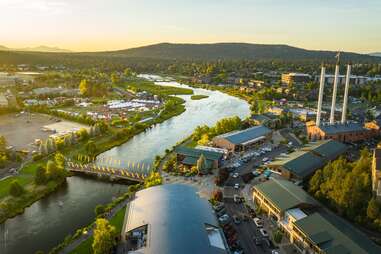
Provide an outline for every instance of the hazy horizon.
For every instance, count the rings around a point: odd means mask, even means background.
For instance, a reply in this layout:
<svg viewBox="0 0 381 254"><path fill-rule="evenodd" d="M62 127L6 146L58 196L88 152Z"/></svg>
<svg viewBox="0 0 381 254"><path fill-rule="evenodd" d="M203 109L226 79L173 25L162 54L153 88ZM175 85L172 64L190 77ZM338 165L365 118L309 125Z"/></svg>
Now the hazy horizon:
<svg viewBox="0 0 381 254"><path fill-rule="evenodd" d="M181 0L109 0L0 0L1 17L0 22L1 45L11 48L23 48L44 45L78 52L91 51L105 51L125 49L165 42L176 43L204 43L237 42L265 44L284 44L296 47L315 50L347 51L361 53L381 52L381 17L381 2L376 0L365 0L360 2L355 0L312 0L307 2L302 0L287 1L283 0L213 0L206 1L198 0L191 1Z"/></svg>

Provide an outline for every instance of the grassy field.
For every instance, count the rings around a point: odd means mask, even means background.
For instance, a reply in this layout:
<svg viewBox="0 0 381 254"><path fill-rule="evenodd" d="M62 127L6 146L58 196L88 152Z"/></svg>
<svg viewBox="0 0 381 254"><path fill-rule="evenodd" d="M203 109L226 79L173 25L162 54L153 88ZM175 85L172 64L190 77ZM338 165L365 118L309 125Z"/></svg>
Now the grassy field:
<svg viewBox="0 0 381 254"><path fill-rule="evenodd" d="M80 244L75 250L70 253L72 254L92 254L92 247L93 237L91 236L85 241ZM120 235L123 225L124 217L125 213L125 209L123 208L116 213L114 217L111 218L110 223L111 225L115 226L118 235L119 233Z"/></svg>
<svg viewBox="0 0 381 254"><path fill-rule="evenodd" d="M125 88L126 88L137 91L146 91L152 94L161 95L159 96L178 95L188 95L193 94L193 90L191 89L183 88L168 86L164 86L156 85L152 82L150 81L140 80L136 80L136 81L125 83L118 86Z"/></svg>
<svg viewBox="0 0 381 254"><path fill-rule="evenodd" d="M191 98L193 100L199 100L210 97L206 95L192 95Z"/></svg>

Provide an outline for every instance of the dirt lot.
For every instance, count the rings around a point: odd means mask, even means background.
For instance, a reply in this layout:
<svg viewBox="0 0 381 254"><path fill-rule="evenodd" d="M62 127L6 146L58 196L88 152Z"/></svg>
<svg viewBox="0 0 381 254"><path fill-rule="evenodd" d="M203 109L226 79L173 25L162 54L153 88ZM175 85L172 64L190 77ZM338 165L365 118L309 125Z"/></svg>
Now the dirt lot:
<svg viewBox="0 0 381 254"><path fill-rule="evenodd" d="M39 148L33 145L35 139L40 139L44 140L50 135L54 133L50 131L43 131L42 127L47 125L58 132L65 131L65 128L71 128L78 127L78 129L86 126L75 123L65 121L57 122L56 121L57 118L46 115L40 114L33 114L29 116L29 114L22 114L17 117L16 114L10 114L6 115L0 116L0 135L3 135L6 139L9 145L14 146L16 150L23 150L25 149L31 151L36 150Z"/></svg>

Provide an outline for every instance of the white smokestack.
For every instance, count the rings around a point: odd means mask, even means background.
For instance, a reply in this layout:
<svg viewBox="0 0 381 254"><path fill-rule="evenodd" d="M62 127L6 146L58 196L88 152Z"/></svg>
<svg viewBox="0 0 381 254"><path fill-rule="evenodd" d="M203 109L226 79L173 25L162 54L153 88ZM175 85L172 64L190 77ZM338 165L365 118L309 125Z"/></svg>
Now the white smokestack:
<svg viewBox="0 0 381 254"><path fill-rule="evenodd" d="M320 84L319 93L318 102L318 106L316 120L316 125L319 126L320 126L321 115L322 103L324 90L325 78L325 68L323 65L321 71Z"/></svg>
<svg viewBox="0 0 381 254"><path fill-rule="evenodd" d="M337 88L338 82L339 69L339 65L337 63L335 70L335 74L333 88L332 103L330 117L330 124L334 124L335 111L336 105Z"/></svg>
<svg viewBox="0 0 381 254"><path fill-rule="evenodd" d="M345 86L344 99L342 113L342 117L341 122L342 124L346 123L346 117L348 102L348 93L350 82L351 71L351 67L350 63L347 67L346 81Z"/></svg>

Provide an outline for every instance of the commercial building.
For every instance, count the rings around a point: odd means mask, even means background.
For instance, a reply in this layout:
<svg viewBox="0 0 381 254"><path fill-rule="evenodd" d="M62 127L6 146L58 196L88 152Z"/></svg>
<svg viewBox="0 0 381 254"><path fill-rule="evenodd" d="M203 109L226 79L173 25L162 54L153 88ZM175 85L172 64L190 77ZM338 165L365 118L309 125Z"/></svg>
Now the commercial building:
<svg viewBox="0 0 381 254"><path fill-rule="evenodd" d="M255 185L253 189L253 199L255 203L271 217L276 221L278 226L295 246L303 253L319 254L322 253L329 254L333 253L358 254L373 254L380 253L381 249L376 245L361 232L344 220L328 211L301 188L290 182L285 180L277 180L273 179L261 184Z"/></svg>
<svg viewBox="0 0 381 254"><path fill-rule="evenodd" d="M373 154L372 165L372 188L373 192L377 199L377 200L381 201L381 147L379 146L374 150Z"/></svg>
<svg viewBox="0 0 381 254"><path fill-rule="evenodd" d="M372 80L371 78L363 76L359 76L351 75L350 78L350 83L354 85L362 85ZM335 75L326 74L325 77L325 83L330 84L330 85L334 84L335 76ZM338 84L343 85L345 85L346 80L346 76L344 75L339 75L337 76L338 82ZM314 78L316 82L320 82L320 76L315 76L315 78Z"/></svg>
<svg viewBox="0 0 381 254"><path fill-rule="evenodd" d="M291 153L286 156L280 158L269 164L268 167L273 170L281 173L282 176L288 179L296 181L304 181L313 175L315 171L319 169L324 167L328 162L337 158L346 152L347 148L344 144L333 140L327 140L318 142L311 143L300 150Z"/></svg>
<svg viewBox="0 0 381 254"><path fill-rule="evenodd" d="M296 83L302 83L309 82L311 79L311 75L302 73L284 73L283 75L282 73L281 79L282 83L284 83L288 85Z"/></svg>
<svg viewBox="0 0 381 254"><path fill-rule="evenodd" d="M207 171L216 168L218 168L221 164L224 154L223 152L215 150L211 150L192 148L187 147L183 146L179 146L175 148L175 151L178 164L188 167L197 166L197 162L200 158L202 154L203 155L205 159L205 164L204 169ZM204 173L208 173L206 172L201 172Z"/></svg>
<svg viewBox="0 0 381 254"><path fill-rule="evenodd" d="M213 139L213 144L217 147L226 149L231 152L237 152L244 151L251 148L263 143L271 139L272 135L272 130L264 126L261 125L259 126L252 127L244 130L231 132L218 136Z"/></svg>
<svg viewBox="0 0 381 254"><path fill-rule="evenodd" d="M344 100L343 104L341 120L340 122L335 122L337 88L339 81L339 64L336 65L335 76L333 86L332 102L329 122L321 122L322 105L324 92L324 86L326 82L325 67L322 67L321 72L320 83L316 121L311 121L306 124L308 137L311 140L332 139L344 142L354 142L371 138L380 134L380 131L375 129L374 124L364 123L366 124L349 122L347 120L348 94L349 92L349 86L351 82L351 65L347 65L347 72L345 80Z"/></svg>
<svg viewBox="0 0 381 254"><path fill-rule="evenodd" d="M127 242L128 250L128 254L180 254L225 254L230 253L225 239L221 229L219 228L217 220L208 201L199 197L195 188L188 185L176 184L169 184L149 188L137 192L134 198L127 206L125 222L122 233Z"/></svg>

